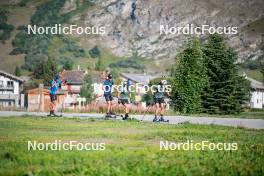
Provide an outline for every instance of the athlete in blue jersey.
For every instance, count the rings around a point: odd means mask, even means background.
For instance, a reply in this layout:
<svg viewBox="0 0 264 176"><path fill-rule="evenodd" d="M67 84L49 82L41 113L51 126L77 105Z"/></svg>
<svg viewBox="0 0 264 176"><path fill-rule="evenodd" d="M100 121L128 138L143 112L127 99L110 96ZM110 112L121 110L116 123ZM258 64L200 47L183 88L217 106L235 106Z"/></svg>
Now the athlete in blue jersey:
<svg viewBox="0 0 264 176"><path fill-rule="evenodd" d="M50 101L51 99L50 108L50 114L47 116L57 116L54 111L55 111L57 96L57 92L60 87L61 87L62 83L61 79L60 81L60 76L58 75L56 75L54 79L51 81L50 92Z"/></svg>

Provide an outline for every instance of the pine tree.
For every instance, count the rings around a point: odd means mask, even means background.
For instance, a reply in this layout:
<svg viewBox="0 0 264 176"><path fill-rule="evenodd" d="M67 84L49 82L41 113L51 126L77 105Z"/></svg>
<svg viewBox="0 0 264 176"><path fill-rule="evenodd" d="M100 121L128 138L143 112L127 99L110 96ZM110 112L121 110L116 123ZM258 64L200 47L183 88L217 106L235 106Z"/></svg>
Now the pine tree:
<svg viewBox="0 0 264 176"><path fill-rule="evenodd" d="M85 97L86 98L86 102L91 102L93 99L93 92L94 90L92 84L92 79L90 75L86 75L84 79L84 83L82 87L81 88L80 93L81 97Z"/></svg>
<svg viewBox="0 0 264 176"><path fill-rule="evenodd" d="M200 112L201 108L202 101L201 99L201 95L205 86L207 82L206 71L203 61L203 56L199 40L197 39L193 39L188 43L187 48L182 51L176 58L178 62L177 62L176 66L175 73L172 83L172 102L175 110L184 113L195 113Z"/></svg>
<svg viewBox="0 0 264 176"><path fill-rule="evenodd" d="M144 103L145 101L147 106L155 104L154 103L154 99L152 94L151 91L148 91L147 93L143 95L142 100Z"/></svg>
<svg viewBox="0 0 264 176"><path fill-rule="evenodd" d="M36 79L42 79L45 85L49 85L54 78L56 74L58 74L57 66L55 61L53 60L55 59L50 58L49 57L47 61L42 61L36 69L35 68L34 75Z"/></svg>
<svg viewBox="0 0 264 176"><path fill-rule="evenodd" d="M43 78L45 83L50 83L51 80L54 79L55 75L58 74L57 65L54 59L50 58L49 57L44 67L45 71L44 69L44 73Z"/></svg>
<svg viewBox="0 0 264 176"><path fill-rule="evenodd" d="M113 68L111 72L112 75L114 79L115 79L119 78L120 74L118 69L117 68Z"/></svg>
<svg viewBox="0 0 264 176"><path fill-rule="evenodd" d="M66 59L63 64L63 69L68 70L72 70L73 68L74 62L70 59Z"/></svg>
<svg viewBox="0 0 264 176"><path fill-rule="evenodd" d="M95 66L95 70L100 71L104 70L102 60L102 59L99 55L98 60L99 61L97 61Z"/></svg>
<svg viewBox="0 0 264 176"><path fill-rule="evenodd" d="M20 75L21 77L21 71L20 67L16 66L15 71L15 75L19 77Z"/></svg>
<svg viewBox="0 0 264 176"><path fill-rule="evenodd" d="M264 65L263 63L261 71L263 80L264 83Z"/></svg>
<svg viewBox="0 0 264 176"><path fill-rule="evenodd" d="M234 63L237 59L236 55L232 48L228 47L224 41L223 37L217 34L212 34L209 38L203 49L208 79L209 79L209 85L205 88L203 96L203 103L204 111L208 113L231 114L237 113L241 112L244 104L249 98L249 85L245 78L239 75L237 65Z"/></svg>

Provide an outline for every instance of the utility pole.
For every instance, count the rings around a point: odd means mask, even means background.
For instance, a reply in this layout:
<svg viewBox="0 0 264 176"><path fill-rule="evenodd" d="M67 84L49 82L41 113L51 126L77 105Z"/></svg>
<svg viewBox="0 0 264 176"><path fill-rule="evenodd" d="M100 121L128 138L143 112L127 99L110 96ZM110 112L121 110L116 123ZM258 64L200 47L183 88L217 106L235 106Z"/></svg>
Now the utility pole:
<svg viewBox="0 0 264 176"><path fill-rule="evenodd" d="M39 103L38 101L39 106L38 111L41 112L42 110L42 99L43 89L44 85L43 84L39 84Z"/></svg>

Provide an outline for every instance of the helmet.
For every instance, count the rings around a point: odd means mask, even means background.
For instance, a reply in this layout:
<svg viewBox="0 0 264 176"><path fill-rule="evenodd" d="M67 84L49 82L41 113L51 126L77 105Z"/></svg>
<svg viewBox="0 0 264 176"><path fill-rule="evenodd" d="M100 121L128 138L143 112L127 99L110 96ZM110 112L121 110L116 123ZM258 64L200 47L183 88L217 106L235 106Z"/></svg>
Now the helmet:
<svg viewBox="0 0 264 176"><path fill-rule="evenodd" d="M161 84L166 85L167 83L167 81L165 80L161 80Z"/></svg>
<svg viewBox="0 0 264 176"><path fill-rule="evenodd" d="M126 81L124 81L123 84L124 88L126 86L128 86L128 82Z"/></svg>
<svg viewBox="0 0 264 176"><path fill-rule="evenodd" d="M56 74L55 76L55 80L61 79L60 78L59 74Z"/></svg>
<svg viewBox="0 0 264 176"><path fill-rule="evenodd" d="M112 74L110 72L107 77L108 79L112 79Z"/></svg>

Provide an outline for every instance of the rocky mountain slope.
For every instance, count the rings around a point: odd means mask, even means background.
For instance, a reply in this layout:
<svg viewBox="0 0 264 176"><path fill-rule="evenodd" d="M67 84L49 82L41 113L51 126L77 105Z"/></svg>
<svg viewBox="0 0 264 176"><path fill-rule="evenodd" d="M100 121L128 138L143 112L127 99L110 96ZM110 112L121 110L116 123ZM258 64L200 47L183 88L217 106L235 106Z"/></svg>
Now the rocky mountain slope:
<svg viewBox="0 0 264 176"><path fill-rule="evenodd" d="M258 56L263 54L264 12L264 0L254 0L250 1L242 0L224 0L220 1L208 0L197 1L197 0L142 0L93 0L95 6L87 11L83 19L87 24L106 27L106 35L92 40L84 37L91 43L98 42L102 45L111 49L114 54L121 56L130 56L136 53L141 57L159 59L174 58L176 54L185 41L191 35L186 35L182 34L178 35L173 34L169 35L160 34L160 25L179 26L184 26L188 24L193 24L199 26L206 24L212 26L219 26L224 27L231 26L238 27L239 34L235 35L227 35L230 44L238 51L240 60L247 59L250 57ZM67 12L76 8L76 4L77 0L70 0L64 5ZM72 21L76 21L81 20L81 17L77 15Z"/></svg>
<svg viewBox="0 0 264 176"><path fill-rule="evenodd" d="M125 58L135 56L138 58L145 58L161 68L169 68L176 55L181 49L187 39L195 35L175 34L160 34L160 25L167 25L170 27L184 26L188 24L192 24L196 26L208 25L218 27L238 27L238 34L226 35L231 46L235 48L238 53L239 58L238 62L250 59L255 59L263 55L264 45L264 0L253 0L249 1L243 0L223 0L219 1L211 0L187 0L183 1L179 0L61 0L65 2L60 14L71 14L68 24L77 24L80 26L104 26L106 33L103 35L72 35L79 43L81 47L87 51L96 45L103 48L120 58ZM24 63L20 60L25 56L21 55L8 55L12 50L12 41L17 32L17 27L29 24L31 16L39 5L44 3L48 0L4 0L0 2L0 6L2 5L10 11L8 23L14 25L16 29L12 32L11 38L0 45L1 52L0 57L1 62L6 64L0 65L0 69L14 68L17 61L19 66ZM26 2L26 6L19 6L22 1ZM207 35L202 35L201 38L205 40ZM85 6L88 1L93 5ZM10 67L6 67L7 63Z"/></svg>

